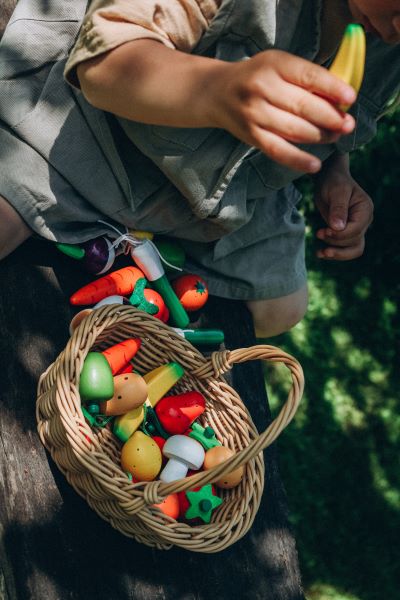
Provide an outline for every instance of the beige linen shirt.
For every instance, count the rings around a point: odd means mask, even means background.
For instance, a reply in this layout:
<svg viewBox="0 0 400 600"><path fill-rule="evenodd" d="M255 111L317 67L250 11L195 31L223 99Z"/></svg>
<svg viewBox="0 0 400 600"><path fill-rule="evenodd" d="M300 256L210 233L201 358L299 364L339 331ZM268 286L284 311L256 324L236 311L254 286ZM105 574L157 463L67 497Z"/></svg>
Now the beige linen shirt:
<svg viewBox="0 0 400 600"><path fill-rule="evenodd" d="M139 2L132 0L94 0L91 4L83 22L78 38L65 67L65 74L67 81L73 85L78 86L75 70L78 64L133 40L144 38L156 40L173 49L189 52L194 48L206 30L221 4L223 0L143 0Z"/></svg>

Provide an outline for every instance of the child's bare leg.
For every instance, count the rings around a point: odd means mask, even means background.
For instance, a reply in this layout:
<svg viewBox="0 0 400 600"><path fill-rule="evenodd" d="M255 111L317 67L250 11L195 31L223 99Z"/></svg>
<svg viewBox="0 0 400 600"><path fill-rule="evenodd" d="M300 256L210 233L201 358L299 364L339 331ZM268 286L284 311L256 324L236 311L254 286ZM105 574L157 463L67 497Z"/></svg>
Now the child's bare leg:
<svg viewBox="0 0 400 600"><path fill-rule="evenodd" d="M0 260L7 256L32 234L32 230L28 227L24 221L7 200L0 196Z"/></svg>
<svg viewBox="0 0 400 600"><path fill-rule="evenodd" d="M304 287L290 295L274 299L264 300L248 301L247 306L252 314L257 337L271 337L287 331L299 322L305 314L307 309L308 295L307 286Z"/></svg>

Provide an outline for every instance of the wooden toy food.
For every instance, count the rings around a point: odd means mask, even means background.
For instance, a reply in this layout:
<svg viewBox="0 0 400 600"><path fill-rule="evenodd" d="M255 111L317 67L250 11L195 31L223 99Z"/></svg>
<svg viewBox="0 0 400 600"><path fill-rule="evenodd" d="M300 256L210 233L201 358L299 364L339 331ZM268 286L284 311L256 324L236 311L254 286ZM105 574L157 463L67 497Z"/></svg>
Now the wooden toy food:
<svg viewBox="0 0 400 600"><path fill-rule="evenodd" d="M108 271L112 266L117 255L123 252L122 248L116 249L111 241L106 236L101 236L87 241L78 246L67 244L56 244L59 250L72 258L80 261L82 266L89 272L93 274L102 274Z"/></svg>
<svg viewBox="0 0 400 600"><path fill-rule="evenodd" d="M133 371L133 365L130 363L129 363L117 373L118 375L121 374L132 373Z"/></svg>
<svg viewBox="0 0 400 600"><path fill-rule="evenodd" d="M98 302L92 307L95 308L99 308L106 305L119 304L129 304L129 303L128 299L123 296L119 295L112 295L104 298Z"/></svg>
<svg viewBox="0 0 400 600"><path fill-rule="evenodd" d="M165 365L162 365L151 371L143 376L148 386L148 400L153 408L159 400L171 389L184 374L184 370L182 366L175 362L171 362Z"/></svg>
<svg viewBox="0 0 400 600"><path fill-rule="evenodd" d="M56 243L56 247L63 253L68 256L76 260L80 260L84 258L85 252L81 247L73 244L70 244Z"/></svg>
<svg viewBox="0 0 400 600"><path fill-rule="evenodd" d="M111 368L103 354L96 352L89 352L86 357L84 363L80 376L79 385L79 393L83 402L100 402L111 399L114 394L114 380L112 374Z"/></svg>
<svg viewBox="0 0 400 600"><path fill-rule="evenodd" d="M161 468L162 460L161 452L157 444L150 437L137 430L124 445L121 451L121 465L124 470L129 473L138 481L151 481L156 478Z"/></svg>
<svg viewBox="0 0 400 600"><path fill-rule="evenodd" d="M185 309L189 312L198 310L204 306L208 298L208 289L206 283L201 277L193 274L188 274L179 277L173 281L172 286L178 298Z"/></svg>
<svg viewBox="0 0 400 600"><path fill-rule="evenodd" d="M335 75L353 87L356 92L359 93L364 75L366 51L366 39L363 27L359 24L349 24L346 28L340 45L337 53L329 69L331 73ZM341 110L347 111L350 106L340 106Z"/></svg>
<svg viewBox="0 0 400 600"><path fill-rule="evenodd" d="M208 426L204 428L198 423L194 422L191 429L187 435L192 438L201 443L204 448L208 450L216 446L221 446L221 442L216 438L214 430Z"/></svg>
<svg viewBox="0 0 400 600"><path fill-rule="evenodd" d="M182 247L178 244L169 240L156 237L154 242L163 260L171 265L176 268L181 269L183 268L185 261L185 253ZM169 264L165 264L165 269L168 271L174 271L176 270L167 265Z"/></svg>
<svg viewBox="0 0 400 600"><path fill-rule="evenodd" d="M163 455L170 459L160 474L160 481L168 482L174 481L186 477L188 469L199 470L204 462L204 449L198 442L186 436L180 435L174 435L167 440L163 448Z"/></svg>
<svg viewBox="0 0 400 600"><path fill-rule="evenodd" d="M224 342L224 333L222 330L214 329L189 329L171 328L179 335L187 340L194 345L219 345Z"/></svg>
<svg viewBox="0 0 400 600"><path fill-rule="evenodd" d="M158 418L162 426L167 433L174 434L183 434L190 426L205 410L205 399L203 395L195 390L177 395L162 398L157 404L155 410Z"/></svg>
<svg viewBox="0 0 400 600"><path fill-rule="evenodd" d="M111 241L106 236L102 236L89 240L81 245L84 251L84 255L82 259L82 264L87 271L93 274L102 274L108 271L113 265L116 255L115 249Z"/></svg>
<svg viewBox="0 0 400 600"><path fill-rule="evenodd" d="M165 322L165 317L168 312L164 301L160 294L154 290L145 287L147 284L147 280L143 278L136 283L133 293L129 299L129 303L141 310L148 313Z"/></svg>
<svg viewBox="0 0 400 600"><path fill-rule="evenodd" d="M161 503L153 505L164 513L172 518L177 519L179 515L180 508L179 501L177 493L173 493L166 497Z"/></svg>
<svg viewBox="0 0 400 600"><path fill-rule="evenodd" d="M104 298L115 294L123 296L131 294L138 279L144 277L143 273L137 267L129 266L115 271L92 282L81 288L70 297L71 304L76 305L84 305L95 304Z"/></svg>
<svg viewBox="0 0 400 600"><path fill-rule="evenodd" d="M92 312L92 308L88 308L80 311L73 317L70 323L69 328L69 332L71 336L75 330L84 319Z"/></svg>
<svg viewBox="0 0 400 600"><path fill-rule="evenodd" d="M185 328L189 323L189 318L186 312L175 293L165 274L163 266L155 248L149 240L144 240L141 244L132 248L131 253L132 258L145 275L159 294L160 293L169 310L174 325L181 328Z"/></svg>
<svg viewBox="0 0 400 600"><path fill-rule="evenodd" d="M114 380L114 394L112 398L104 402L100 403L99 409L101 414L108 416L114 415L122 415L135 408L142 406L146 400L147 396L147 385L143 378L139 374L133 373L115 375Z"/></svg>
<svg viewBox="0 0 400 600"><path fill-rule="evenodd" d="M105 357L110 365L113 375L114 375L121 371L137 353L141 345L141 340L138 338L129 338L103 351L102 353Z"/></svg>
<svg viewBox="0 0 400 600"><path fill-rule="evenodd" d="M193 520L196 521L200 519L205 523L209 524L213 511L222 504L223 500L215 494L215 490L211 483L204 486L195 488L189 491L179 493L179 499L180 509L179 516L189 521Z"/></svg>
<svg viewBox="0 0 400 600"><path fill-rule="evenodd" d="M224 462L233 456L234 456L234 452L228 448L221 445L222 446L215 446L206 452L204 462L204 470L210 469ZM219 480L215 482L215 485L221 488L228 489L235 487L240 483L243 477L244 469L242 465L230 473L225 475Z"/></svg>
<svg viewBox="0 0 400 600"><path fill-rule="evenodd" d="M178 363L172 362L165 365L163 365L144 375L144 379L148 387L148 397L145 403L152 407L159 401L184 374L184 370ZM116 418L113 428L113 432L121 441L126 442L133 433L138 429L142 422L144 417L144 410L142 406L132 410L127 413Z"/></svg>

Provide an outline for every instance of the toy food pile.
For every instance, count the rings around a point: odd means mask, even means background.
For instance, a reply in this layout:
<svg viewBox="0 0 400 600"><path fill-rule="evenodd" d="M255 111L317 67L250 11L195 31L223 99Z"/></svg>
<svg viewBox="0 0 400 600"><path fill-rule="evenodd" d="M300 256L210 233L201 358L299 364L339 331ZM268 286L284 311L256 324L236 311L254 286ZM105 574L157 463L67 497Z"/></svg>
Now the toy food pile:
<svg viewBox="0 0 400 600"><path fill-rule="evenodd" d="M220 344L225 340L222 330L194 330L189 327L190 319L187 312L196 312L202 308L208 299L208 289L204 279L194 274L184 274L170 281L174 269L181 271L185 260L184 252L177 243L161 240L154 242L147 238L140 240L135 236L123 235L122 250L116 251L111 240L103 236L85 243L82 247L58 244L58 248L70 256L83 261L83 266L92 273L102 274L113 265L116 255L129 252L136 266L127 266L100 277L75 292L69 300L73 306L92 306L77 313L71 322L70 329L71 334L83 319L94 309L107 304L130 304L172 326L177 333L196 345ZM164 269L162 260L169 266L168 276Z"/></svg>
<svg viewBox="0 0 400 600"><path fill-rule="evenodd" d="M235 453L218 441L211 427L203 427L197 420L205 411L205 397L196 390L174 394L173 387L184 375L184 370L180 364L173 362L161 365L143 376L136 372L131 362L141 345L140 338L130 338L101 352L89 352L82 368L79 386L83 414L92 427L110 427L114 435L122 442L121 467L133 482L160 480L169 482L184 478L201 470L207 470L229 459ZM161 241L156 245L147 238L121 236L133 244L124 244L124 254L128 250L136 265L123 267L107 275L103 275L113 264L118 253L122 253L116 244L104 237L86 242L83 247L58 245L61 250L72 257L85 262L85 269L102 276L72 294L70 301L75 306L93 305L78 312L70 323L70 334L92 310L107 304L131 304L165 322L171 323L176 331L194 344L219 344L225 339L221 330L199 330L187 329L190 322L187 312L198 311L209 297L205 280L193 274L182 275L170 282L159 256L172 267L181 269L186 258L177 245L170 242ZM213 512L224 501L217 493L218 488L233 488L243 479L243 466L213 484L209 484L168 496L157 508L172 518L193 524L209 523Z"/></svg>
<svg viewBox="0 0 400 600"><path fill-rule="evenodd" d="M218 441L211 427L204 427L196 420L204 413L206 404L204 396L196 390L171 395L170 391L185 373L183 367L175 362L164 364L142 376L132 371L133 367L129 362L140 348L140 339L132 338L115 345L102 352L90 352L85 359L81 374L79 388L84 416L92 427L110 425L114 434L123 444L121 451L121 467L133 482L150 481L157 479L167 482L178 480L201 470L207 470L229 459L235 453ZM217 494L216 488L229 489L239 484L243 476L243 466L216 482L215 486L210 484L168 496L157 508L172 518L194 524L209 523L213 512L223 501Z"/></svg>

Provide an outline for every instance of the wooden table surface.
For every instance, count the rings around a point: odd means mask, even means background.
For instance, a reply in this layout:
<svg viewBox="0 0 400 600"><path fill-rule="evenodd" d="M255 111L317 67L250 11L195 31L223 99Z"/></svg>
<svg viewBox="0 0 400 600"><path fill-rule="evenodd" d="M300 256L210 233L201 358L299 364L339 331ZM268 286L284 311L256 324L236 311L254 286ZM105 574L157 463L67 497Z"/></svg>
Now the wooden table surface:
<svg viewBox="0 0 400 600"><path fill-rule="evenodd" d="M168 551L154 550L125 537L96 515L68 484L42 446L36 431L35 410L36 387L39 376L61 351L68 338L68 326L72 313L67 301L68 295L88 279L70 259L62 255L50 243L30 241L0 264L0 362L2 375L0 381L0 429L1 455L0 515L1 531L0 554L0 598L5 600L124 599L152 600L229 599L297 600L303 598L295 542L287 521L286 496L279 476L274 446L265 452L266 466L265 490L260 509L250 533L230 548L218 554L202 555L175 548ZM208 304L204 318L206 323L224 328L228 348L253 345L255 341L250 316L241 303L213 298ZM261 366L257 361L233 367L233 384L247 405L259 429L264 429L270 417Z"/></svg>

